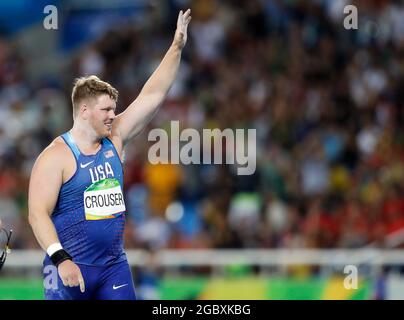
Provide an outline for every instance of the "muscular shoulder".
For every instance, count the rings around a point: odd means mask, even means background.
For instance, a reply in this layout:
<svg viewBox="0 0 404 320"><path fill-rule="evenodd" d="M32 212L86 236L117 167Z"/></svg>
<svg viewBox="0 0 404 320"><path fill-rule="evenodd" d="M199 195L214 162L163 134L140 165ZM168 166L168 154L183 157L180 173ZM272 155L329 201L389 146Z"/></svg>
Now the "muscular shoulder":
<svg viewBox="0 0 404 320"><path fill-rule="evenodd" d="M66 174L70 175L70 172L75 170L75 162L74 157L69 148L65 143L62 138L58 137L49 144L42 152L38 157L34 166L34 169L42 171L44 170L50 174L63 174L64 181Z"/></svg>
<svg viewBox="0 0 404 320"><path fill-rule="evenodd" d="M57 163L62 165L66 162L66 158L68 158L69 153L71 153L68 146L65 143L62 138L59 137L54 140L44 149L40 155L39 154L38 160L42 161L51 162L57 162Z"/></svg>
<svg viewBox="0 0 404 320"><path fill-rule="evenodd" d="M60 178L63 183L69 179L74 173L76 169L76 163L73 155L70 149L66 144L62 138L58 137L49 144L42 152L38 157L36 161L33 169L33 173L39 173L47 178L50 175Z"/></svg>
<svg viewBox="0 0 404 320"><path fill-rule="evenodd" d="M69 159L67 146L64 146L63 140L56 139L47 147L46 147L38 157L34 165L31 173L29 191L29 200L34 209L39 211L43 210L50 215L56 203L59 191L64 181L65 172L68 167Z"/></svg>

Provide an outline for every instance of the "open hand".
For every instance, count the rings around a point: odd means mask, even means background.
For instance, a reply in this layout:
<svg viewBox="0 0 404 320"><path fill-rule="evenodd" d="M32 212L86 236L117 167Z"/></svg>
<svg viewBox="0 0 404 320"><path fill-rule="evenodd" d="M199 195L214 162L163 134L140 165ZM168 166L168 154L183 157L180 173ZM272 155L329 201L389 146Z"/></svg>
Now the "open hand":
<svg viewBox="0 0 404 320"><path fill-rule="evenodd" d="M174 38L173 45L177 46L177 48L181 50L185 45L187 40L187 31L188 25L191 20L191 11L189 8L184 14L182 10L179 13L177 23L177 27Z"/></svg>

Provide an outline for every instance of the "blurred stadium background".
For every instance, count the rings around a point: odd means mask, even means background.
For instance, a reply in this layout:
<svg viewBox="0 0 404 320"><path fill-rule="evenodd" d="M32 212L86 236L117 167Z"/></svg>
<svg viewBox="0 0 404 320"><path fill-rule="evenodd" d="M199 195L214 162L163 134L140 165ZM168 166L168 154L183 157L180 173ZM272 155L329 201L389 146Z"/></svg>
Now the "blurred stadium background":
<svg viewBox="0 0 404 320"><path fill-rule="evenodd" d="M72 123L70 97L73 79L79 75L96 74L119 89L118 112L130 103L159 62L171 42L179 9L191 7L193 19L179 74L164 105L150 125L128 148L125 162L127 217L125 243L133 270L138 297L145 299L404 299L404 255L401 249L404 242L404 143L403 127L404 91L404 6L402 1L374 0L351 1L339 0L169 0L165 1L117 0L84 1L2 0L0 5L0 217L4 226L14 230L9 258L0 273L0 299L42 299L41 263L43 256L27 222L27 194L29 174L36 156L53 138L69 129ZM237 176L233 165L151 165L147 159L148 147L147 134L153 127L168 128L171 120L179 120L181 128L255 128L257 132L257 170L253 176ZM357 5L359 15L359 30L345 30L343 8L349 4ZM58 30L45 30L43 7L53 3L58 9ZM358 288L349 290L343 287L346 264L358 267Z"/></svg>

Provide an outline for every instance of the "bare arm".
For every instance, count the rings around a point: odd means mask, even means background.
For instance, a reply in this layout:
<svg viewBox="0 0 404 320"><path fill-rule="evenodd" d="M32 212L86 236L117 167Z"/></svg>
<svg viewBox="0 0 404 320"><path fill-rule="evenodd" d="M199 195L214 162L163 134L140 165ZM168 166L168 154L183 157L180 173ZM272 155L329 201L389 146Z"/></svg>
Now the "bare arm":
<svg viewBox="0 0 404 320"><path fill-rule="evenodd" d="M191 19L190 12L190 8L184 13L180 11L177 22L177 27L172 45L169 48L160 64L145 84L137 98L130 104L126 110L117 116L114 122L114 135L118 135L123 145L127 143L132 138L142 131L143 129L153 117L166 96L176 76L180 62L181 54L182 50L186 43L187 37L187 28Z"/></svg>
<svg viewBox="0 0 404 320"><path fill-rule="evenodd" d="M61 162L58 158L57 151L57 146L51 145L39 156L33 167L30 180L28 205L29 209L29 222L38 241L42 248L46 251L50 245L59 241L55 228L50 218L52 212L56 203L59 191L62 184L62 176L63 170L60 164Z"/></svg>
<svg viewBox="0 0 404 320"><path fill-rule="evenodd" d="M63 158L64 154L56 144L52 143L38 158L32 170L29 187L29 197L28 201L29 213L29 222L38 241L42 248L46 251L49 246L59 242L55 227L50 217L54 209L63 180ZM59 264L58 271L60 278L65 286L79 286L82 293L85 289L83 277L79 268L72 260L65 260Z"/></svg>

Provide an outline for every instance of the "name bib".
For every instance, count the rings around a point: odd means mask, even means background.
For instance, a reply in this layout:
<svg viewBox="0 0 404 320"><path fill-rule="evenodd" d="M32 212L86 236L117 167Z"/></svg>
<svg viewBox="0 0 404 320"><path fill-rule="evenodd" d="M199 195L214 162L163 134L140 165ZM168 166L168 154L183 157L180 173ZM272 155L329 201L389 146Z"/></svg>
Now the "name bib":
<svg viewBox="0 0 404 320"><path fill-rule="evenodd" d="M122 190L118 180L114 178L108 178L96 182L89 186L84 192L84 205L86 220L98 220L115 218L126 211Z"/></svg>

